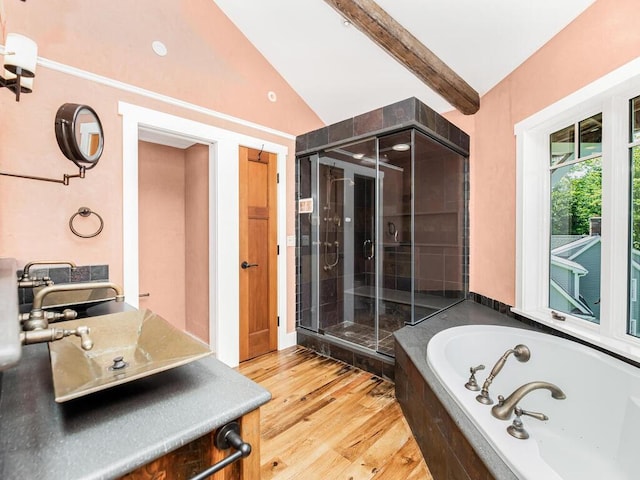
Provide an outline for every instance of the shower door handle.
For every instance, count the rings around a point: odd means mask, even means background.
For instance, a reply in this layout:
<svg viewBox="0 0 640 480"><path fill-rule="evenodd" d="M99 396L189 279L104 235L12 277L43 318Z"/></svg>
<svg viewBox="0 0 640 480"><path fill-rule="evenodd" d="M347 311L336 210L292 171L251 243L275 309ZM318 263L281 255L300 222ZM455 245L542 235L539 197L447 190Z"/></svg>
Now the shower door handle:
<svg viewBox="0 0 640 480"><path fill-rule="evenodd" d="M241 265L242 270L243 269L247 269L252 267L256 267L259 265L255 263L248 263L247 261L243 261Z"/></svg>
<svg viewBox="0 0 640 480"><path fill-rule="evenodd" d="M363 253L367 261L373 259L375 254L374 249L374 245L371 239L368 239L364 241L363 246ZM367 246L369 246L369 250L367 253Z"/></svg>

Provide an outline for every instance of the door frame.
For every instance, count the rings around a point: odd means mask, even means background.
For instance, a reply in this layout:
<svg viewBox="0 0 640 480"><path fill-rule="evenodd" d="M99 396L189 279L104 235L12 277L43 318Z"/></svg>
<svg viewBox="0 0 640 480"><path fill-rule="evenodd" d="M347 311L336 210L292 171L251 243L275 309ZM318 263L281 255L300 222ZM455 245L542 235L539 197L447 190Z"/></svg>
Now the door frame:
<svg viewBox="0 0 640 480"><path fill-rule="evenodd" d="M118 112L122 117L123 219L123 271L125 296L127 303L137 308L139 291L138 224L138 145L140 129L151 130L175 137L189 138L209 145L209 343L217 358L232 367L239 365L239 269L237 263L239 256L239 196L238 192L239 170L239 145L267 150L277 154L277 170L280 180L277 186L277 242L282 247L278 260L278 290L277 307L278 315L282 320L278 329L278 350L296 344L296 332L287 332L286 204L286 162L288 148L284 145L143 107L119 101ZM219 157L235 161L217 161Z"/></svg>

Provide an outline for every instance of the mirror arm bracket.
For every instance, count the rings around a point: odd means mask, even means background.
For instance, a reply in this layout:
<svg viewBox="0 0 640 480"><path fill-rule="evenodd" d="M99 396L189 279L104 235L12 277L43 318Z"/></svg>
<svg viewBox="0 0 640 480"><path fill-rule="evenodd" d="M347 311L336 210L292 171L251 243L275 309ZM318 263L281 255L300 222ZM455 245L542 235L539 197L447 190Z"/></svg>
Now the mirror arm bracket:
<svg viewBox="0 0 640 480"><path fill-rule="evenodd" d="M85 170L86 170L84 166L79 166L79 174L63 174L63 179L57 179L25 175L0 172L0 175L5 176L28 179L33 180L44 181L56 183L60 183L66 186L69 185L69 180L72 178L85 178Z"/></svg>

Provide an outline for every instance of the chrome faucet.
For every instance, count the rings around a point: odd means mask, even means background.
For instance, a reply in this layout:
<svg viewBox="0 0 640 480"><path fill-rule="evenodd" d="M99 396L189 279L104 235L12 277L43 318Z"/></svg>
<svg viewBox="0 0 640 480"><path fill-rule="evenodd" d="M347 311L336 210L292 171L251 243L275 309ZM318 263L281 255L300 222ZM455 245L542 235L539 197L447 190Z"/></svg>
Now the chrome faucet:
<svg viewBox="0 0 640 480"><path fill-rule="evenodd" d="M89 339L90 328L81 325L74 330L55 328L49 328L49 320L66 319L75 318L75 312L71 310L66 310L59 316L53 316L42 308L45 297L54 292L110 288L116 292L115 302L124 302L124 290L116 284L111 282L80 282L68 284L50 285L35 293L32 309L27 318L19 317L22 322L22 330L20 337L23 345L28 344L55 341L71 335L75 335L81 338L81 345L83 349L90 350L94 343Z"/></svg>
<svg viewBox="0 0 640 480"><path fill-rule="evenodd" d="M523 385L518 388L510 395L505 399L502 395L498 396L498 404L491 408L491 414L495 417L502 420L508 420L522 398L532 391L540 389L546 389L551 392L551 396L555 399L565 399L566 397L563 391L558 387L551 383L539 381L535 381Z"/></svg>
<svg viewBox="0 0 640 480"><path fill-rule="evenodd" d="M494 401L490 398L488 389L494 379L504 366L509 355L513 353L514 357L521 362L527 362L530 358L531 354L529 348L523 344L518 344L512 349L507 350L496 363L484 383L480 394L476 396L476 400L481 403L487 405L491 405Z"/></svg>

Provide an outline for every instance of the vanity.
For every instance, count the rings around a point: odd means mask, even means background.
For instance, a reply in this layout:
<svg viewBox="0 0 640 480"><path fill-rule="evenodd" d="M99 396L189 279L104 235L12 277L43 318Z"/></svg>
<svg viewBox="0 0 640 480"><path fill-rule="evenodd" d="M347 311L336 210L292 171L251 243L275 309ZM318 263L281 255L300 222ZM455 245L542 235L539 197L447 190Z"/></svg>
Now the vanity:
<svg viewBox="0 0 640 480"><path fill-rule="evenodd" d="M227 432L230 423L237 422L237 431L242 442L251 445L251 452L206 479L260 479L260 407L270 400L271 394L265 389L209 355L179 366L63 401L56 401L50 344L42 343L7 349L4 342L0 352L0 478L4 480L22 479L89 480L116 479L192 479L217 463L240 451L219 440L220 432ZM0 294L16 291L15 261L0 259L0 285ZM91 320L108 322L113 316L137 311L123 302L109 302L94 308L103 310ZM7 311L7 302L0 302L0 316L12 319L4 325L19 325L16 306ZM171 337L163 341L168 350L177 341ZM20 332L4 328L4 336L16 336ZM79 344L80 338L68 337ZM70 373L77 371L67 364Z"/></svg>
<svg viewBox="0 0 640 480"><path fill-rule="evenodd" d="M188 479L232 453L215 449L213 445L213 435L218 428L235 419L239 419L241 436L253 449L249 456L220 471L213 479L260 479L259 407L271 400L269 392L212 357L207 358L141 379L63 403L54 402L48 349L46 343L24 347L19 365L2 373L0 389L0 478L7 480L32 478L73 480L126 479Z"/></svg>

